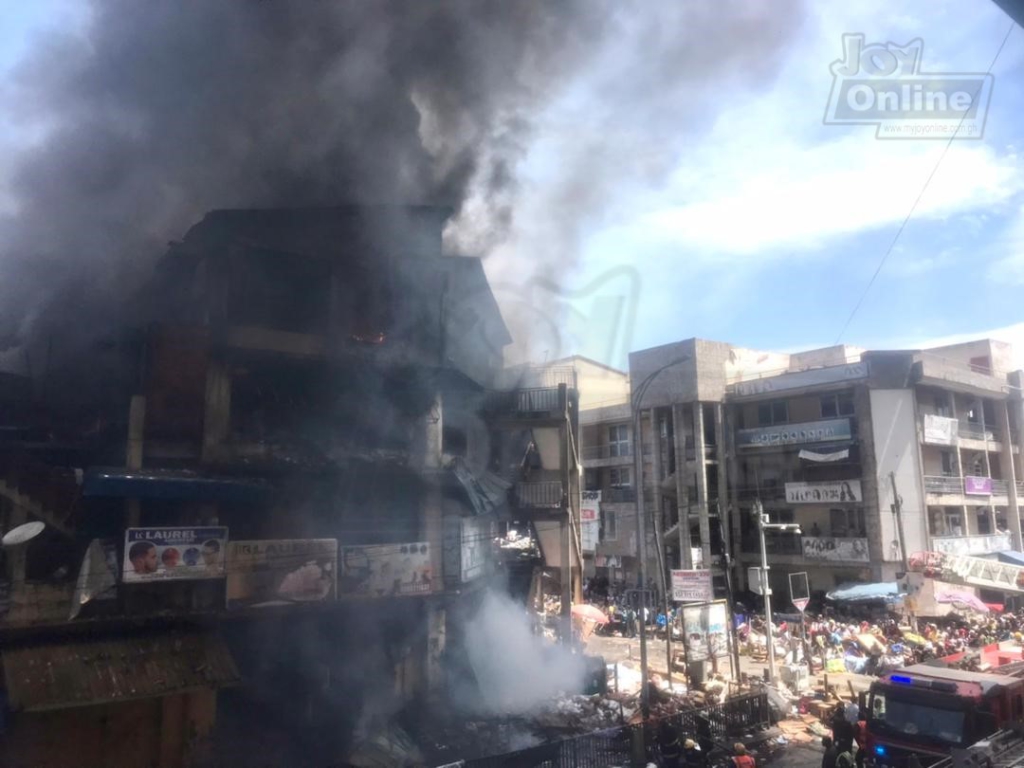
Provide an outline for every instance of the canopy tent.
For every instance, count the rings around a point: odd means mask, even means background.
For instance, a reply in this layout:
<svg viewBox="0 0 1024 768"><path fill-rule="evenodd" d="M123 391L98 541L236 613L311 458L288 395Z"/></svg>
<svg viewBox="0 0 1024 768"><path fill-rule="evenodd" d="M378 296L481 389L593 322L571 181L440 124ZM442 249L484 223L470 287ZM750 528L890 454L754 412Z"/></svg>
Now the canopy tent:
<svg viewBox="0 0 1024 768"><path fill-rule="evenodd" d="M830 592L826 596L828 600L836 602L860 602L883 601L889 603L898 602L901 598L896 581L883 583L861 584L850 584L844 585Z"/></svg>

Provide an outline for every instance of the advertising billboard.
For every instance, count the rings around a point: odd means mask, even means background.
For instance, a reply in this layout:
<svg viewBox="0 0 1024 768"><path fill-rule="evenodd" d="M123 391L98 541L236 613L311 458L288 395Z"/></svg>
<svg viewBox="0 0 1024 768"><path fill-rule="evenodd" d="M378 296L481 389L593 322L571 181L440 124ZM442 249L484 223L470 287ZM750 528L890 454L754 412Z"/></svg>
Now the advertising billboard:
<svg viewBox="0 0 1024 768"><path fill-rule="evenodd" d="M228 543L226 597L228 609L334 600L336 595L338 553L337 539L295 539L291 540L246 540L232 541Z"/></svg>
<svg viewBox="0 0 1024 768"><path fill-rule="evenodd" d="M739 430L737 434L737 444L741 447L753 448L848 440L852 438L851 421L847 418L779 425Z"/></svg>
<svg viewBox="0 0 1024 768"><path fill-rule="evenodd" d="M785 482L785 491L787 503L795 504L836 503L859 503L863 501L862 489L860 480L854 480L815 482Z"/></svg>
<svg viewBox="0 0 1024 768"><path fill-rule="evenodd" d="M168 580L187 580L221 578L225 577L225 554L229 530L225 527L153 527L149 528L130 528L126 530L122 578L124 583L132 583Z"/></svg>
<svg viewBox="0 0 1024 768"><path fill-rule="evenodd" d="M342 547L340 551L341 562L339 592L345 595L377 597L429 594L434 591L434 575L432 571L430 545L426 542Z"/></svg>
<svg viewBox="0 0 1024 768"><path fill-rule="evenodd" d="M687 661L691 663L705 661L714 658L728 657L728 619L725 601L682 606L684 632L687 638Z"/></svg>
<svg viewBox="0 0 1024 768"><path fill-rule="evenodd" d="M581 491L580 517L581 535L581 547L584 552L594 552L599 542L600 534L600 511L601 491Z"/></svg>
<svg viewBox="0 0 1024 768"><path fill-rule="evenodd" d="M711 570L671 570L673 600L679 602L708 602L714 599Z"/></svg>

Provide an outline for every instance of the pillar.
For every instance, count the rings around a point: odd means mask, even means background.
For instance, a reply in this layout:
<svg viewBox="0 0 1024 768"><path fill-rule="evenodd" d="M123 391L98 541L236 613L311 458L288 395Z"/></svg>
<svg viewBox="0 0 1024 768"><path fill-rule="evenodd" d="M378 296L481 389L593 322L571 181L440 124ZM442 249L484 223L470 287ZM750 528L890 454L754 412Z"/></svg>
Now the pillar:
<svg viewBox="0 0 1024 768"><path fill-rule="evenodd" d="M1013 457L1013 440L1010 429L1008 403L1000 400L997 405L997 412L996 417L1001 429L1003 436L1001 443L1002 449L999 455L1003 478L1007 485L1008 503L1007 516L1009 529L1014 538L1014 546L1019 552L1024 544L1024 539L1019 511L1019 503L1016 484L1016 473Z"/></svg>
<svg viewBox="0 0 1024 768"><path fill-rule="evenodd" d="M420 470L426 482L426 490L421 500L421 535L430 548L431 568L434 592L444 592L443 557L443 498L441 483L443 440L443 396L439 389L434 395L433 405L420 419L413 447L413 465ZM426 605L428 632L424 667L428 690L436 691L444 686L442 661L446 639L446 612L443 600L432 597Z"/></svg>
<svg viewBox="0 0 1024 768"><path fill-rule="evenodd" d="M678 531L681 554L681 563L684 569L692 569L693 565L690 538L690 502L687 482L688 478L685 448L685 420L683 416L684 405L672 405L672 413L676 463L673 469L675 473L679 511L679 526Z"/></svg>
<svg viewBox="0 0 1024 768"><path fill-rule="evenodd" d="M207 461L217 456L230 436L231 392L231 379L228 364L221 360L211 360L208 366L207 373L204 409L204 426L202 456L203 460Z"/></svg>
<svg viewBox="0 0 1024 768"><path fill-rule="evenodd" d="M698 503L698 517L700 541L705 568L710 567L710 526L708 514L709 504L708 496L707 467L705 453L703 406L701 402L694 402L693 407L694 445Z"/></svg>

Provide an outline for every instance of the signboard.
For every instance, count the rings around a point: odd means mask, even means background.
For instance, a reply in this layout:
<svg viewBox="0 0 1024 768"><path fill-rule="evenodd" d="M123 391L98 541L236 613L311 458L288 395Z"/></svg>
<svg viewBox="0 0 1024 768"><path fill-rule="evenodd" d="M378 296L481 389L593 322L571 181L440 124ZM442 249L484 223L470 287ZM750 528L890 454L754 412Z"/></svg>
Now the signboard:
<svg viewBox="0 0 1024 768"><path fill-rule="evenodd" d="M748 588L756 594L763 595L762 572L762 568L754 566L756 567L748 567L747 578Z"/></svg>
<svg viewBox="0 0 1024 768"><path fill-rule="evenodd" d="M810 594L808 577L806 572L789 573L789 581L791 601L798 611L804 612L810 600Z"/></svg>
<svg viewBox="0 0 1024 768"><path fill-rule="evenodd" d="M791 482L785 483L786 501L791 504L840 503L861 503L863 498L860 480L855 479L846 481L802 482Z"/></svg>
<svg viewBox="0 0 1024 768"><path fill-rule="evenodd" d="M992 496L992 479L988 477L966 476L964 479L964 484L965 494L970 495L977 495Z"/></svg>
<svg viewBox="0 0 1024 768"><path fill-rule="evenodd" d="M801 537L803 557L808 560L837 563L843 562L869 563L870 559L867 538L811 537Z"/></svg>
<svg viewBox="0 0 1024 768"><path fill-rule="evenodd" d="M868 363L861 362L847 365L825 367L790 373L735 384L735 395L746 396L771 393L864 378L868 375Z"/></svg>
<svg viewBox="0 0 1024 768"><path fill-rule="evenodd" d="M273 606L285 604L329 601L336 598L338 555L338 543L336 539L294 539L290 540L249 540L231 541L228 545L226 595L228 608Z"/></svg>
<svg viewBox="0 0 1024 768"><path fill-rule="evenodd" d="M958 431L958 419L928 414L923 417L924 442L933 444L952 445L956 443Z"/></svg>
<svg viewBox="0 0 1024 768"><path fill-rule="evenodd" d="M494 519L490 517L467 517L449 516L444 519L443 562L445 580L450 583L467 583L490 572L494 563L492 555L496 535Z"/></svg>
<svg viewBox="0 0 1024 768"><path fill-rule="evenodd" d="M705 661L714 658L728 657L727 611L725 601L682 606L683 624L687 639L687 661L691 663Z"/></svg>
<svg viewBox="0 0 1024 768"><path fill-rule="evenodd" d="M581 547L584 552L594 552L599 542L600 534L600 509L601 491L582 491L581 496L580 516L581 534Z"/></svg>
<svg viewBox="0 0 1024 768"><path fill-rule="evenodd" d="M710 570L671 570L672 588L672 597L675 602L711 602L714 598L712 583L712 575Z"/></svg>
<svg viewBox="0 0 1024 768"><path fill-rule="evenodd" d="M122 580L126 583L133 583L166 580L182 580L220 578L225 576L225 553L229 530L225 527L155 527L151 528L130 528L126 530Z"/></svg>
<svg viewBox="0 0 1024 768"><path fill-rule="evenodd" d="M851 424L848 418L817 421L740 430L737 433L737 444L742 447L765 447L846 440L852 438Z"/></svg>
<svg viewBox="0 0 1024 768"><path fill-rule="evenodd" d="M341 594L376 597L428 594L434 591L434 575L432 571L430 547L426 541L413 543L342 547L340 552L341 564L339 590Z"/></svg>
<svg viewBox="0 0 1024 768"><path fill-rule="evenodd" d="M1013 549L1010 534L998 534L994 535L958 537L933 537L933 550L946 554L961 555L988 554L1009 551Z"/></svg>

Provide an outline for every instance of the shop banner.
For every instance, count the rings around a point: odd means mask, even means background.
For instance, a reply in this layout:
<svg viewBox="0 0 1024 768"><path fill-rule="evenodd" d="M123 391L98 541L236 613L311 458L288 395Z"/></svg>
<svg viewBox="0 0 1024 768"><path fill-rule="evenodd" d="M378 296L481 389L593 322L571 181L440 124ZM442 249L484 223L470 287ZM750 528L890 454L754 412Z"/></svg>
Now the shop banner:
<svg viewBox="0 0 1024 768"><path fill-rule="evenodd" d="M711 570L671 570L673 600L679 602L709 602L714 599Z"/></svg>
<svg viewBox="0 0 1024 768"><path fill-rule="evenodd" d="M741 447L767 447L798 444L849 440L852 436L850 419L844 418L794 424L789 424L742 430L737 431L736 443Z"/></svg>
<svg viewBox="0 0 1024 768"><path fill-rule="evenodd" d="M992 479L988 477L966 476L964 480L965 494L970 495L977 495L992 496Z"/></svg>
<svg viewBox="0 0 1024 768"><path fill-rule="evenodd" d="M868 542L866 538L808 537L801 537L803 557L808 560L838 563L845 562L868 563L870 559L868 547Z"/></svg>
<svg viewBox="0 0 1024 768"><path fill-rule="evenodd" d="M155 527L151 528L130 528L126 530L122 580L126 583L134 583L167 580L186 580L220 578L225 576L225 554L229 530L225 527Z"/></svg>
<svg viewBox="0 0 1024 768"><path fill-rule="evenodd" d="M581 496L580 516L581 534L581 547L584 552L594 552L599 542L600 536L600 511L601 491L582 491Z"/></svg>
<svg viewBox="0 0 1024 768"><path fill-rule="evenodd" d="M494 551L497 533L495 519L489 516L477 517L447 516L444 521L443 562L445 580L452 584L466 583L492 572L495 564Z"/></svg>
<svg viewBox="0 0 1024 768"><path fill-rule="evenodd" d="M687 639L687 661L691 663L705 661L714 658L728 657L727 611L725 601L695 605L687 605L682 607L684 629Z"/></svg>
<svg viewBox="0 0 1024 768"><path fill-rule="evenodd" d="M432 571L430 545L426 542L391 544L346 547L341 547L341 577L338 590L345 595L379 597L428 594L434 591L434 575Z"/></svg>
<svg viewBox="0 0 1024 768"><path fill-rule="evenodd" d="M841 481L807 482L791 482L785 483L786 502L793 504L838 503L861 503L863 499L860 479Z"/></svg>
<svg viewBox="0 0 1024 768"><path fill-rule="evenodd" d="M295 539L291 540L249 540L231 541L228 546L226 595L228 608L261 607L286 604L328 601L335 599L338 555L338 543L336 539Z"/></svg>
<svg viewBox="0 0 1024 768"><path fill-rule="evenodd" d="M958 432L958 419L928 414L924 416L923 425L924 441L931 444L952 445L956 443Z"/></svg>

